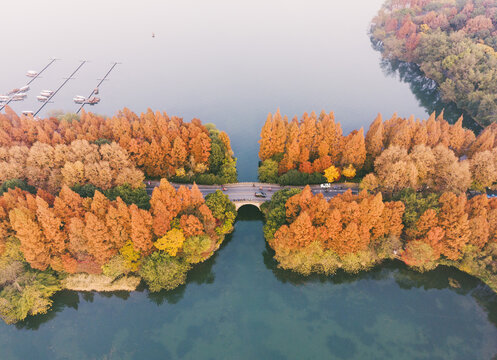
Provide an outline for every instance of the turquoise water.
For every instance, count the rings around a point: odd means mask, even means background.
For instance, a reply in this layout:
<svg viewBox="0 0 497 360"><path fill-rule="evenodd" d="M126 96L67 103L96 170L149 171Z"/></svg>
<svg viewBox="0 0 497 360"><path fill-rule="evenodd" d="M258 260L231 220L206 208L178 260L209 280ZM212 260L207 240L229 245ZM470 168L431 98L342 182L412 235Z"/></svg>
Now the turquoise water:
<svg viewBox="0 0 497 360"><path fill-rule="evenodd" d="M36 96L40 89L55 89L83 58L90 60L46 108L45 114L53 110L76 111L72 96L88 94L113 61L122 61L101 88L101 103L90 110L109 116L125 106L139 113L150 107L189 119L197 117L229 133L238 161L240 181L256 180L259 131L269 112L280 111L291 116L314 110L334 111L346 133L361 126L367 127L377 114L425 117L432 111L442 109L436 93L425 87L416 72L390 72L380 64L380 54L373 49L367 35L368 23L380 7L383 0L331 1L260 1L240 2L187 0L179 2L145 0L138 2L88 0L78 5L63 0L30 1L2 3L1 34L3 55L0 65L0 93L25 83L24 71L41 68L51 56L62 58L34 83L27 101L12 105L16 111L37 109ZM489 359L497 353L497 298L484 284L454 269L441 268L423 275L409 270L397 263L389 263L363 274L305 278L278 269L263 238L261 214L254 208L242 208L233 234L212 258L189 273L187 284L171 292L151 294L145 289L135 292L110 294L62 292L55 297L54 310L11 327L0 322L0 359L377 359ZM462 288L450 288L449 278L455 279ZM458 117L457 110L451 109L453 118Z"/></svg>
<svg viewBox="0 0 497 360"><path fill-rule="evenodd" d="M3 359L306 359L489 359L497 352L497 299L480 282L454 270L442 269L426 274L413 273L396 263L387 264L368 273L305 278L278 269L261 235L263 222L257 209L243 206L233 234L214 257L194 270L189 276L187 284L171 292L150 294L145 290L128 294L105 295L96 293L62 292L55 299L56 311L29 320L16 326L0 325L0 346ZM462 287L454 290L448 286L448 277L458 280Z"/></svg>

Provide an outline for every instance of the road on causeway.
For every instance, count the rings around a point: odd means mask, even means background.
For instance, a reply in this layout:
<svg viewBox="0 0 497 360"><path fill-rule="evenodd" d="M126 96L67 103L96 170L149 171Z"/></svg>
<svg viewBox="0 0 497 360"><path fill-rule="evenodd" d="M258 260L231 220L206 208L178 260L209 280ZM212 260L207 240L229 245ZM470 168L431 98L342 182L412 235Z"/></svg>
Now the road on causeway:
<svg viewBox="0 0 497 360"><path fill-rule="evenodd" d="M245 202L250 201L262 203L262 202L270 200L272 196L276 191L287 188L298 188L303 189L303 186L281 186L277 184L272 184L253 182L244 182L239 183L220 185L197 185L199 189L204 196L217 190L220 190L229 197L230 201L235 202ZM332 184L327 190L319 185L310 185L313 194L321 193L324 197L328 199L345 192L350 188L355 195L358 191L358 188L356 184ZM159 181L145 181L147 194L151 195L154 188L159 185ZM189 187L193 184L183 184L171 183L176 189L183 185ZM256 196L256 194L261 192L264 193L265 197Z"/></svg>

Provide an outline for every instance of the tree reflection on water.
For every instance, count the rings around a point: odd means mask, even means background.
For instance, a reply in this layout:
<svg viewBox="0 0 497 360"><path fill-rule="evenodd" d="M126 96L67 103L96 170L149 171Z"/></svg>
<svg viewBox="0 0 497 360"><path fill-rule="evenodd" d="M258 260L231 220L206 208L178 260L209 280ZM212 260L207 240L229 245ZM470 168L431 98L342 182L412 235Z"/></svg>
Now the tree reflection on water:
<svg viewBox="0 0 497 360"><path fill-rule="evenodd" d="M439 89L435 81L424 76L422 72L417 64L387 59L382 59L380 65L384 73L389 76L399 76L400 81L407 83L421 106L425 108L428 113L436 112L437 116L440 112L444 111L444 119L452 124L456 122L461 115L463 116L463 125L477 133L481 131L481 127L472 119L468 113L458 108L454 102L447 103L442 100L440 94Z"/></svg>

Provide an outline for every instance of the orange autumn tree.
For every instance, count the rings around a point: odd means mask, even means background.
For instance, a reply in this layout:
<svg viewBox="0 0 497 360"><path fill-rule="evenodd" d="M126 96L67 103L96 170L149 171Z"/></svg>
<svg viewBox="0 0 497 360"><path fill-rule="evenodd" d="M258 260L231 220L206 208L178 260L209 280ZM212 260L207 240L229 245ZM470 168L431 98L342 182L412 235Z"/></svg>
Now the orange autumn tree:
<svg viewBox="0 0 497 360"><path fill-rule="evenodd" d="M297 217L289 226L283 225L276 233L273 242L276 248L283 248L287 251L304 248L310 244L311 242L315 240L315 229L312 224L310 217L307 211L302 211Z"/></svg>
<svg viewBox="0 0 497 360"><path fill-rule="evenodd" d="M479 250L483 248L487 244L491 237L489 219L489 215L490 207L488 199L485 195L478 195L467 201L465 210L468 214L469 230L469 243L474 246Z"/></svg>
<svg viewBox="0 0 497 360"><path fill-rule="evenodd" d="M24 207L20 207L10 211L10 220L12 227L21 243L21 249L26 259L34 269L45 270L48 266L50 262L50 249L49 244L42 232L38 223L35 221L33 213L28 209Z"/></svg>
<svg viewBox="0 0 497 360"><path fill-rule="evenodd" d="M342 151L341 160L341 165L345 166L352 165L356 169L361 169L366 159L366 149L365 145L364 132L362 127L359 131L354 130L348 135L343 139Z"/></svg>
<svg viewBox="0 0 497 360"><path fill-rule="evenodd" d="M373 159L382 153L384 146L384 129L383 122L381 114L378 114L377 118L372 122L367 133L365 139L365 145L368 155L369 153Z"/></svg>
<svg viewBox="0 0 497 360"><path fill-rule="evenodd" d="M459 197L452 193L444 193L440 199L441 208L439 216L439 225L445 233L444 237L441 240L441 253L451 260L457 260L462 254L463 248L469 241L469 228L468 215L465 210L466 206L466 195L460 195Z"/></svg>
<svg viewBox="0 0 497 360"><path fill-rule="evenodd" d="M181 205L177 198L176 191L170 183L163 179L162 179L159 186L154 189L150 202L153 219L153 229L156 236L160 237L170 230L172 219L176 217L180 210Z"/></svg>
<svg viewBox="0 0 497 360"><path fill-rule="evenodd" d="M148 255L152 251L153 243L153 233L152 229L153 221L152 215L148 211L140 209L134 204L132 204L129 209L130 209L131 219L131 232L130 236L134 246L134 250L144 255Z"/></svg>

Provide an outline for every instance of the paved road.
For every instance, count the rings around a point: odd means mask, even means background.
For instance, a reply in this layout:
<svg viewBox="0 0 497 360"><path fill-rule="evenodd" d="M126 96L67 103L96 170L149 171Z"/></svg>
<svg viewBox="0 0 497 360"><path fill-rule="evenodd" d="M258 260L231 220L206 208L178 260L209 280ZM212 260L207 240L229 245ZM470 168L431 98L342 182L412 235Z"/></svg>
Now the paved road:
<svg viewBox="0 0 497 360"><path fill-rule="evenodd" d="M224 185L225 190L223 191L229 198L232 202L251 201L263 202L271 199L272 195L277 191L286 188L304 188L301 186L281 186L277 184L269 184L253 182L244 183L228 184ZM327 191L318 185L311 185L311 189L314 194L322 193L324 197L328 199L345 192L350 188L352 189L353 193L357 193L357 186L349 186L341 184L334 185ZM199 189L204 196L217 190L222 190L222 186L218 185L198 185ZM151 181L146 183L147 194L151 195L153 189L159 185L159 181ZM256 197L254 193L260 191L265 192L266 198ZM183 185L190 187L193 185L187 184L179 184L171 183L176 189Z"/></svg>

